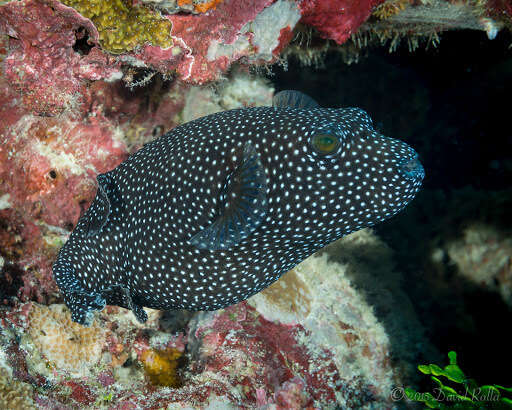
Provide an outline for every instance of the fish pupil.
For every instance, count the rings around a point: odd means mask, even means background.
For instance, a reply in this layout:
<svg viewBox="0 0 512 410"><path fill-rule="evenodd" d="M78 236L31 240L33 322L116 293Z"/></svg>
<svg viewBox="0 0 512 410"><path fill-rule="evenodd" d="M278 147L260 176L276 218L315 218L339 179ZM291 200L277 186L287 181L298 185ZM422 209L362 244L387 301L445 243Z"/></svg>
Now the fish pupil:
<svg viewBox="0 0 512 410"><path fill-rule="evenodd" d="M338 139L334 136L329 134L318 134L313 137L312 144L317 151L322 154L329 154L334 152L339 147L340 143Z"/></svg>

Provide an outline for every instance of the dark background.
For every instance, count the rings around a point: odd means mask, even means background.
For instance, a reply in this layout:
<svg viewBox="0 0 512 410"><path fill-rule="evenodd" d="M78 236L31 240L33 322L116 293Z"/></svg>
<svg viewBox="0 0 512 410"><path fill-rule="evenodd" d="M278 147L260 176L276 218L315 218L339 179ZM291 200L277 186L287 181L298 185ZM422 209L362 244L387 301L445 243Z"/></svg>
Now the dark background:
<svg viewBox="0 0 512 410"><path fill-rule="evenodd" d="M512 179L512 35L503 29L494 40L489 40L484 32L458 31L444 33L438 46L422 47L411 53L405 44L390 54L386 47L374 47L364 51L367 55L356 64L346 65L338 52L329 52L323 60L321 67L305 67L292 57L286 70L278 66L273 67L270 78L277 90L294 89L307 93L325 107L340 107L355 106L365 109L371 116L377 129L385 135L406 141L418 151L426 172L423 190L404 212L377 227L376 232L393 248L399 272L403 273L402 286L412 301L429 339L442 355L445 364L448 350L457 350L462 370L482 384L512 384L512 341L506 333L512 328L512 312L498 292L493 291L465 279L449 261L441 269L430 264L432 250L462 235L463 228L476 221L488 224L510 238L512 231L512 192L510 188Z"/></svg>

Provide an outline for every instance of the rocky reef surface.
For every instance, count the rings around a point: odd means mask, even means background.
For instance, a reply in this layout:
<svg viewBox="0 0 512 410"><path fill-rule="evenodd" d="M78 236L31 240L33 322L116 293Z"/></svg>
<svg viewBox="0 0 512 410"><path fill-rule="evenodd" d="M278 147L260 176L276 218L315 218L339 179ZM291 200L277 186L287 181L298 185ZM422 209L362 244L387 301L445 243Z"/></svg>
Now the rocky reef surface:
<svg viewBox="0 0 512 410"><path fill-rule="evenodd" d="M423 341L423 331L407 298L400 288L390 249L368 230L363 230L328 246L325 250L301 263L269 288L245 302L214 312L191 313L149 311L149 321L143 325L136 322L131 312L120 307L108 307L98 314L92 326L87 328L70 321L70 313L63 304L42 305L35 302L20 303L0 313L2 328L0 366L5 376L0 380L5 408L111 408L115 409L204 407L249 408L260 407L281 408L330 407L335 403L350 408L393 405L391 391L414 373L412 365L430 348ZM401 314L398 320L392 312L399 309Z"/></svg>
<svg viewBox="0 0 512 410"><path fill-rule="evenodd" d="M392 389L414 379L414 366L431 350L408 299L399 287L400 267L395 269L391 250L370 231L359 232L336 243L299 265L266 291L238 305L220 311L196 314L151 312L147 325L136 324L126 310L112 306L100 313L91 329L72 323L52 277L51 266L61 245L96 193L95 175L113 168L146 143L179 124L220 110L270 104L274 90L269 82L251 73L295 56L305 63L317 63L328 49L339 51L347 62L354 61L370 44L384 44L392 50L403 39L412 48L437 43L440 31L465 28L485 31L489 38L512 25L512 9L508 1L381 0L353 1L226 0L128 1L33 0L0 1L0 359L0 408L106 408L119 409L197 406L270 407L364 407L393 405ZM467 227L465 235L433 253L442 259L447 255L474 281L498 290L510 304L510 239L498 232Z"/></svg>

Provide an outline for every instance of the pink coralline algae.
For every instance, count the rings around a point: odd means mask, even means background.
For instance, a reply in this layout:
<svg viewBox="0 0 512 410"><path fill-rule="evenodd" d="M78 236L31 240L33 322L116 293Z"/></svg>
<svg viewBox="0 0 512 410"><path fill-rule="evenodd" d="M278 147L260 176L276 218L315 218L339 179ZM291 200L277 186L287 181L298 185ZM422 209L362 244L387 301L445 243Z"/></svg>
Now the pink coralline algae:
<svg viewBox="0 0 512 410"><path fill-rule="evenodd" d="M294 3L281 0L273 4L273 0L257 0L246 3L231 0L222 2L212 11L204 15L172 15L168 17L173 24L172 35L176 45L184 48L186 54L183 62L178 65L177 72L182 79L198 83L202 83L218 79L220 74L228 69L233 61L241 60L256 62L260 60L266 62L274 61L282 49L292 38L288 35L281 35L282 31L291 32L300 17L299 11ZM146 47L140 57L152 55L150 47ZM206 37L203 33L210 33Z"/></svg>
<svg viewBox="0 0 512 410"><path fill-rule="evenodd" d="M120 65L125 64L148 67L169 76L177 75L180 79L190 83L199 84L218 79L236 61L247 60L244 62L275 61L280 51L291 39L291 35L282 35L282 32L291 32L300 18L300 13L295 3L282 0L255 0L247 3L231 0L221 2L204 14L177 14L165 16L172 24L170 39L173 45L166 49L146 43L135 50L115 56L101 50L98 38L98 32L92 21L82 16L73 9L55 1L42 2L30 1L12 2L0 7L0 30L15 40L9 46L10 52L6 62L6 75L23 95L23 98L30 107L37 105L39 112L50 115L60 113L64 107L82 102L85 84L79 80L118 79ZM78 39L90 49L86 55L81 55L72 50ZM27 69L21 70L17 63L23 58ZM46 72L45 81L38 81L40 72ZM58 92L53 88L55 79L59 82Z"/></svg>
<svg viewBox="0 0 512 410"><path fill-rule="evenodd" d="M300 4L300 8L302 16L301 22L308 25L315 27L324 38L332 39L339 44L344 43L359 27L370 15L375 7L385 1L383 0L364 0L360 1L344 0L303 0Z"/></svg>
<svg viewBox="0 0 512 410"><path fill-rule="evenodd" d="M508 0L490 0L487 2L487 6L489 13L499 18L505 18L509 24L512 24L512 3Z"/></svg>
<svg viewBox="0 0 512 410"><path fill-rule="evenodd" d="M169 17L172 23L172 35L176 45L183 47L185 54L184 62L177 67L177 71L183 79L194 79L200 83L218 78L218 74L229 68L231 58L239 58L248 54L248 50L234 50L231 55L226 54L214 59L208 59L208 51L212 43L216 42L228 45L233 44L238 38L241 28L248 22L252 21L263 8L271 4L273 0L258 0L246 5L240 2L232 1L224 2L217 6L215 10L205 15L174 15ZM152 56L151 49L147 46L143 53ZM208 36L201 35L209 32Z"/></svg>
<svg viewBox="0 0 512 410"><path fill-rule="evenodd" d="M84 80L93 80L113 78L120 74L118 67L110 61L109 57L98 50L93 50L85 56L74 51L73 47L76 42L78 30L85 27L92 35L95 31L91 23L72 10L63 6L56 2L54 6L36 1L12 2L0 7L0 33L7 38L7 55L2 63L6 80L19 97L18 105L35 114L46 116L57 115L65 109L84 104L86 96L86 84Z"/></svg>
<svg viewBox="0 0 512 410"><path fill-rule="evenodd" d="M6 261L0 281L4 285L0 298L15 296L42 302L55 292L56 288L51 276L50 266L69 231L94 195L96 174L110 170L126 158L129 153L153 137L154 130L166 130L176 125L175 118L185 101L176 97L183 86L176 84L150 95L151 89L130 92L121 81L113 81L122 77L121 65L95 46L86 54L74 48L83 27L94 32L89 22L70 9L55 2L51 4L35 1L8 3L0 7L0 96L0 134L2 138L0 149L0 230L1 252ZM9 284L21 279L20 289L16 292L13 288L4 293Z"/></svg>
<svg viewBox="0 0 512 410"><path fill-rule="evenodd" d="M335 403L337 397L350 391L349 395L354 402L374 402L373 386L361 380L344 380L334 363L332 353L326 349L316 357L308 351L308 347L300 342L301 333L305 330L299 325L290 325L271 322L262 317L251 307L241 303L203 321L199 320L196 325L194 335L201 343L197 352L198 360L191 369L192 373L199 370L205 374L212 373L217 375L217 380L231 385L245 395L245 404L260 405L276 404L285 408L301 408L312 406L316 403Z"/></svg>
<svg viewBox="0 0 512 410"><path fill-rule="evenodd" d="M149 139L154 126L168 128L173 125L172 116L164 119L159 116L181 107L165 96L162 107L142 117L124 117L125 113L149 110L138 97L132 101L137 107L125 102L122 88L106 82L96 82L94 87L88 87L88 97L94 96L94 102L86 114L80 115L69 110L57 117L48 117L17 113L0 118L3 141L0 151L0 195L3 199L0 215L6 235L1 235L4 256L28 270L23 279L24 284L19 294L22 298L43 301L45 294L53 293L55 289L50 270L50 266L67 234L66 230L71 228L92 199L95 191L95 176L114 167L128 156L129 150L141 145L136 141L131 145L128 138L131 126ZM116 108L102 105L104 101L119 103L120 112L115 112ZM9 103L15 103L15 97Z"/></svg>

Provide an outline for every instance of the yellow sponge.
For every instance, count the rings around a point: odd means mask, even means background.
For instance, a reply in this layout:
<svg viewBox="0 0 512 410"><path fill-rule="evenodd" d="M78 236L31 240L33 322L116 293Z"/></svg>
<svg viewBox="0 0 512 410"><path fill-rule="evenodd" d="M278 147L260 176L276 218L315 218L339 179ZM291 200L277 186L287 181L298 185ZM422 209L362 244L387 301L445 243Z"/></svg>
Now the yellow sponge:
<svg viewBox="0 0 512 410"><path fill-rule="evenodd" d="M100 41L103 48L112 53L120 53L132 50L138 46L147 43L165 48L171 47L173 43L170 34L172 25L170 21L162 17L155 12L143 6L133 6L131 2L120 0L61 0L64 4L75 9L82 15L92 20L99 33Z"/></svg>

